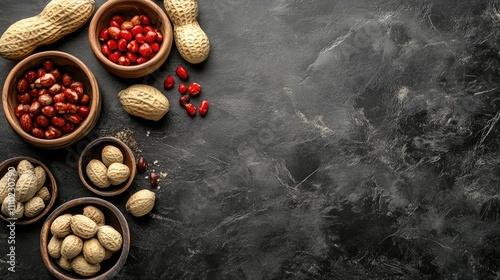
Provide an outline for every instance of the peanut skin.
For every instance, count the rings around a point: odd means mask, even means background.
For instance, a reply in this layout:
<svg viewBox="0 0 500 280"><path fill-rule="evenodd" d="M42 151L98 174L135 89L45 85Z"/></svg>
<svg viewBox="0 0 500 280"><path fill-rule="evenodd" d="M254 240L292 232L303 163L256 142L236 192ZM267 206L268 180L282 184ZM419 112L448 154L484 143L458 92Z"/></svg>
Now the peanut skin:
<svg viewBox="0 0 500 280"><path fill-rule="evenodd" d="M52 43L80 28L89 19L93 12L95 7L95 0L51 0L46 6L40 14L36 16L20 20L11 25L3 34L0 39L0 56L6 59L16 60L20 60L28 56L39 46Z"/></svg>

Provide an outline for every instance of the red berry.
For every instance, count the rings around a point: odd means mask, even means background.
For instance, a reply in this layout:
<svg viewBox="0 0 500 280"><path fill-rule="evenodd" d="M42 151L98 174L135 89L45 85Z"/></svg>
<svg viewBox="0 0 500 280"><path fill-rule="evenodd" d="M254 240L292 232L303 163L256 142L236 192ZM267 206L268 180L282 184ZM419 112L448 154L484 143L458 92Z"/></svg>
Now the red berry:
<svg viewBox="0 0 500 280"><path fill-rule="evenodd" d="M101 41L107 41L109 38L109 32L108 28L103 28L100 32L98 38Z"/></svg>
<svg viewBox="0 0 500 280"><path fill-rule="evenodd" d="M111 20L109 25L112 27L116 27L121 28L121 24L119 23L115 20Z"/></svg>
<svg viewBox="0 0 500 280"><path fill-rule="evenodd" d="M137 62L135 62L139 65L145 63L149 60L149 58L143 57L142 56L137 58Z"/></svg>
<svg viewBox="0 0 500 280"><path fill-rule="evenodd" d="M185 94L187 92L187 88L186 85L181 83L178 88L178 90L181 94Z"/></svg>
<svg viewBox="0 0 500 280"><path fill-rule="evenodd" d="M43 65L43 68L48 72L52 71L54 68L54 62L51 60L45 60L42 65Z"/></svg>
<svg viewBox="0 0 500 280"><path fill-rule="evenodd" d="M112 26L108 28L109 35L112 39L117 40L121 39L120 38L121 29L118 27L114 27Z"/></svg>
<svg viewBox="0 0 500 280"><path fill-rule="evenodd" d="M115 52L111 54L108 57L108 59L114 63L118 63L118 60L120 56L120 52Z"/></svg>
<svg viewBox="0 0 500 280"><path fill-rule="evenodd" d="M185 108L187 112L190 116L195 116L196 112L196 107L191 104L192 103L187 103L186 105L185 103Z"/></svg>
<svg viewBox="0 0 500 280"><path fill-rule="evenodd" d="M109 48L109 49L114 51L115 50L117 49L117 41L113 40L108 40L106 44Z"/></svg>
<svg viewBox="0 0 500 280"><path fill-rule="evenodd" d="M119 24L121 25L124 21L125 23L125 17L121 15L117 15L113 16L112 20L113 20Z"/></svg>
<svg viewBox="0 0 500 280"><path fill-rule="evenodd" d="M190 96L188 95L182 95L179 100L179 104L182 106L184 106L189 103L190 100Z"/></svg>
<svg viewBox="0 0 500 280"><path fill-rule="evenodd" d="M88 94L84 94L81 99L80 102L81 105L88 105L90 102L90 98Z"/></svg>
<svg viewBox="0 0 500 280"><path fill-rule="evenodd" d="M154 53L155 51L155 53L159 51L160 47L159 43L155 42L154 41L151 45L151 47L153 51Z"/></svg>
<svg viewBox="0 0 500 280"><path fill-rule="evenodd" d="M127 45L127 49L131 52L134 52L135 53L139 51L139 45L137 41L133 40L134 41L130 41Z"/></svg>
<svg viewBox="0 0 500 280"><path fill-rule="evenodd" d="M145 15L140 15L140 21L143 26L147 26L151 25L151 21L149 17Z"/></svg>
<svg viewBox="0 0 500 280"><path fill-rule="evenodd" d="M125 56L120 56L118 60L118 64L121 65L126 66L130 66L131 63L129 59Z"/></svg>
<svg viewBox="0 0 500 280"><path fill-rule="evenodd" d="M82 118L86 118L89 114L90 112L89 108L86 106L80 106L77 111L77 114L81 116Z"/></svg>
<svg viewBox="0 0 500 280"><path fill-rule="evenodd" d="M127 41L131 41L133 38L133 36L131 32L127 30L121 30L120 35L120 37L126 39Z"/></svg>
<svg viewBox="0 0 500 280"><path fill-rule="evenodd" d="M164 84L164 88L167 89L172 89L174 86L175 82L174 78L170 75L165 79Z"/></svg>
<svg viewBox="0 0 500 280"><path fill-rule="evenodd" d="M135 37L135 40L140 44L146 43L145 42L145 37L141 32L139 35L138 33Z"/></svg>
<svg viewBox="0 0 500 280"><path fill-rule="evenodd" d="M142 34L143 32L143 27L140 25L136 25L130 30L132 34L134 37L138 35L138 34Z"/></svg>
<svg viewBox="0 0 500 280"><path fill-rule="evenodd" d="M150 57L150 56L153 52L150 45L147 43L143 43L139 48L139 53L144 57Z"/></svg>
<svg viewBox="0 0 500 280"><path fill-rule="evenodd" d="M199 84L195 83L191 83L188 88L188 91L191 96L195 96L199 94L201 90L201 86Z"/></svg>
<svg viewBox="0 0 500 280"><path fill-rule="evenodd" d="M181 79L186 80L187 80L189 76L187 70L182 66L178 66L176 70L176 73Z"/></svg>
<svg viewBox="0 0 500 280"><path fill-rule="evenodd" d="M37 127L32 129L32 135L38 138L44 138L44 133L43 129L39 128L38 129Z"/></svg>
<svg viewBox="0 0 500 280"><path fill-rule="evenodd" d="M209 102L205 100L203 100L199 106L198 109L199 114L202 116L204 116L207 112L209 108Z"/></svg>
<svg viewBox="0 0 500 280"><path fill-rule="evenodd" d="M133 23L129 21L126 21L121 24L121 29L124 30L130 30L134 27Z"/></svg>
<svg viewBox="0 0 500 280"><path fill-rule="evenodd" d="M159 32L157 32L157 42L160 43L163 41L163 35Z"/></svg>
<svg viewBox="0 0 500 280"><path fill-rule="evenodd" d="M39 126L44 127L50 126L49 125L50 123L47 117L43 115L38 115L36 118L36 122Z"/></svg>
<svg viewBox="0 0 500 280"><path fill-rule="evenodd" d="M117 44L117 47L119 51L123 52L127 50L127 45L128 43L126 39L123 38L119 40Z"/></svg>
<svg viewBox="0 0 500 280"><path fill-rule="evenodd" d="M136 63L138 58L138 55L129 51L127 53L126 51L126 56L130 61L132 63Z"/></svg>
<svg viewBox="0 0 500 280"><path fill-rule="evenodd" d="M157 37L157 33L154 31L148 31L144 36L147 43L151 43L150 44L156 41Z"/></svg>

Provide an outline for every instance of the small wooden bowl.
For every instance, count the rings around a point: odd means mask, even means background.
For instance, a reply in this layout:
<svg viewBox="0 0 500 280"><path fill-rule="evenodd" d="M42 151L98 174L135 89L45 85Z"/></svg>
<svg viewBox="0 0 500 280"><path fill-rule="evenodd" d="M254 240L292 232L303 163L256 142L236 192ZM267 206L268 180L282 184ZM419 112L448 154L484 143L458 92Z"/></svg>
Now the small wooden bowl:
<svg viewBox="0 0 500 280"><path fill-rule="evenodd" d="M35 167L40 166L45 170L46 174L46 181L44 185L47 187L51 196L50 200L46 203L44 210L38 215L36 217L30 218L23 217L16 220L9 220L9 218L2 213L0 213L1 219L8 222L15 221L16 225L26 225L35 223L47 214L53 206L56 200L58 193L57 185L55 179L53 175L47 167L41 162L33 158L29 157L15 157L4 161L5 162L0 163L0 178L7 174L9 168L11 167L16 168L19 163L23 160L27 160L32 163Z"/></svg>
<svg viewBox="0 0 500 280"><path fill-rule="evenodd" d="M113 0L105 3L97 10L90 23L88 35L92 51L99 62L110 72L120 77L127 78L137 78L145 76L154 72L165 62L169 55L172 47L173 37L172 26L165 12L153 1L121 0ZM127 17L144 14L150 17L153 27L158 28L163 35L163 39L158 52L155 56L144 64L127 66L119 65L112 62L101 52L101 43L99 40L99 32L104 28L109 27L110 21L114 15L121 15Z"/></svg>
<svg viewBox="0 0 500 280"><path fill-rule="evenodd" d="M35 146L48 149L56 149L65 147L77 142L90 132L97 122L101 111L101 97L97 81L92 72L83 62L70 54L58 51L47 51L34 54L26 58L17 64L11 71L7 77L4 84L2 96L2 102L5 115L9 123L15 132L22 138L29 143ZM37 138L21 129L20 123L15 114L15 109L18 104L16 97L17 93L16 88L18 81L26 71L35 68L39 68L43 62L48 59L52 60L61 72L71 74L74 80L82 82L91 100L88 106L90 110L90 114L74 131L59 138L53 139L43 139Z"/></svg>
<svg viewBox="0 0 500 280"><path fill-rule="evenodd" d="M95 140L88 144L83 151L79 159L78 166L79 177L84 185L91 191L96 194L103 196L114 196L122 193L129 188L135 178L136 168L135 158L133 153L129 147L125 143L118 139L113 137L103 137ZM121 184L116 186L112 185L107 188L99 188L94 185L86 174L86 165L93 159L101 160L102 149L108 145L112 145L120 149L124 158L123 164L127 165L130 170L130 176L128 180Z"/></svg>
<svg viewBox="0 0 500 280"><path fill-rule="evenodd" d="M109 202L99 198L89 197L75 199L67 202L55 209L47 218L42 227L40 237L40 250L43 261L48 270L58 279L97 279L101 280L110 279L117 275L124 265L128 255L130 247L130 234L128 224L125 218L118 208ZM83 214L83 208L90 205L94 206L101 210L105 217L105 224L113 227L122 235L123 243L121 250L114 253L110 259L101 262L101 269L96 275L89 277L84 277L72 272L67 271L61 268L57 263L48 253L47 246L52 236L50 229L52 222L58 217L63 214Z"/></svg>

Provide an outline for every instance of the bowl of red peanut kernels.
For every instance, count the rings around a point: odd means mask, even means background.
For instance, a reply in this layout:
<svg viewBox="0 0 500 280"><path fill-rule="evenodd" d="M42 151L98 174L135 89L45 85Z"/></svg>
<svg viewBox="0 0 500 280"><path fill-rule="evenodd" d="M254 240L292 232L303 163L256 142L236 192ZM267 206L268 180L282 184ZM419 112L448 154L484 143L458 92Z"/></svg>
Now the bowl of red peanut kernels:
<svg viewBox="0 0 500 280"><path fill-rule="evenodd" d="M38 147L50 149L56 149L65 147L77 142L91 131L97 122L101 109L101 96L97 81L89 68L77 58L67 53L56 51L47 51L34 54L19 62L11 71L5 81L2 94L2 102L5 115L13 130L22 138L29 143Z"/></svg>
<svg viewBox="0 0 500 280"><path fill-rule="evenodd" d="M154 72L166 61L171 50L173 38L172 26L165 12L153 1L117 0L105 2L96 12L89 25L89 39L91 48L97 60L110 72L120 77L127 78L137 78L145 76Z"/></svg>

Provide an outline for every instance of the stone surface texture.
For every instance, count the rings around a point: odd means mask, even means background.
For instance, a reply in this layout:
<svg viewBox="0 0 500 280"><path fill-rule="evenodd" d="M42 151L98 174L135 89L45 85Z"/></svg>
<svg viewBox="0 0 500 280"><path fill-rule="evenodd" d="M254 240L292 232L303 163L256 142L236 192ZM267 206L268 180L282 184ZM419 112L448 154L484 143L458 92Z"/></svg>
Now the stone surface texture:
<svg viewBox="0 0 500 280"><path fill-rule="evenodd" d="M298 0L294 1L274 0L199 0L199 22L212 42L209 59L200 65L192 65L184 61L174 47L166 63L155 73L140 79L121 79L105 71L91 53L87 37L88 25L57 42L36 50L61 50L79 57L93 70L101 88L104 102L101 117L95 129L84 139L68 148L54 151L35 148L24 142L13 132L0 111L0 160L22 155L39 158L52 170L59 185L60 194L56 206L71 199L92 195L79 180L76 167L79 154L91 140L104 136L118 136L127 141L137 155L143 155L160 177L155 209L148 215L139 219L126 214L131 233L130 255L116 279L498 279L500 275L500 131L499 127L500 85L500 1L494 0ZM4 225L0 231L0 279L52 279L39 256L40 223L32 226L16 228L16 274L7 270L8 231ZM118 91L137 83L149 84L161 90L173 105L170 112L159 122L145 121L125 113L117 98ZM212 103L206 116L191 118L178 104L179 92L162 88L166 75L174 75L177 65L184 65L190 73L189 81L202 84L202 93L192 101L197 106L204 98ZM0 10L0 32L19 19L37 14L47 4L45 0L3 0ZM126 193L109 199L125 213L125 201L135 191L151 187L142 173ZM15 62L1 59L0 80L2 84ZM99 8L105 0L96 0Z"/></svg>

